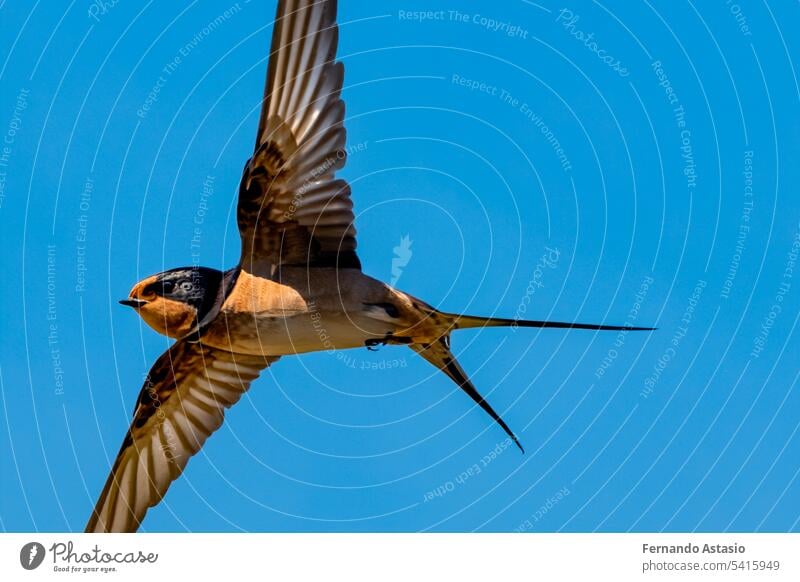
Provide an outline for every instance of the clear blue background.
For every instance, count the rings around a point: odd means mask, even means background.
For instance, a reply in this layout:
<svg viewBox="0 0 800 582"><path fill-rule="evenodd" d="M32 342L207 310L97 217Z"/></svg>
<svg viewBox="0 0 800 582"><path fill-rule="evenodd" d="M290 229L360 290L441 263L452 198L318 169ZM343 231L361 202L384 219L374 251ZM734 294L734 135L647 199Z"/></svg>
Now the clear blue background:
<svg viewBox="0 0 800 582"><path fill-rule="evenodd" d="M341 174L352 182L364 271L391 281L394 249L407 234L413 245L397 286L445 310L513 316L526 304L529 317L616 323L628 321L642 282L652 278L634 323L659 326L658 333L628 334L501 329L460 332L453 346L474 381L519 435L528 453L509 447L490 457L504 436L455 386L404 347L286 358L267 371L143 524L146 531L457 531L798 530L800 513L800 399L797 368L799 271L789 256L799 228L800 91L796 71L800 6L786 2L745 3L739 10L724 2L574 2L565 6L580 18L568 27L552 2L341 2L339 16L349 144L363 144ZM85 3L0 3L0 146L10 148L2 173L2 292L0 528L12 531L82 530L125 431L143 376L168 343L117 302L138 279L167 268L191 264L194 219L202 219L199 261L217 269L234 265L240 250L232 214L240 172L252 149L275 2L241 0L239 4L121 2L92 19ZM697 182L690 188L676 117L652 65L660 60L684 112ZM737 251L745 199L745 157L752 150L753 207L748 231ZM630 72L620 76L576 36L580 30ZM421 22L401 17L400 11L443 9L442 19ZM496 95L453 83L453 74L497 88ZM482 16L520 27L512 37L482 24ZM137 115L161 74L165 80L148 114ZM559 261L535 272L546 247L559 249ZM642 391L663 356L668 358L651 394ZM193 42L174 72L162 69ZM213 193L202 207L206 176L213 176ZM524 114L523 102L547 126L544 130ZM78 291L79 259L85 261L85 288ZM551 140L557 139L569 164L565 169ZM751 356L757 338L766 338L762 354ZM698 282L706 283L698 299L690 301Z"/></svg>

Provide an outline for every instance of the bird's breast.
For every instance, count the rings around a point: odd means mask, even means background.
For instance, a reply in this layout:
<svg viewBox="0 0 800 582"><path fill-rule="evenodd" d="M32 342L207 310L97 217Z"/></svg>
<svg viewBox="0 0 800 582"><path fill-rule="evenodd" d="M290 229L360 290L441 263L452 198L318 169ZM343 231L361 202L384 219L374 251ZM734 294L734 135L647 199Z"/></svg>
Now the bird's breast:
<svg viewBox="0 0 800 582"><path fill-rule="evenodd" d="M393 326L380 318L374 316L375 309L365 309L360 301L350 298L342 287L337 289L331 285L317 285L318 293L301 293L297 287L258 277L243 272L222 306L218 315L203 331L202 342L213 347L241 353L274 356L329 350L363 347L367 340L382 337L393 332Z"/></svg>

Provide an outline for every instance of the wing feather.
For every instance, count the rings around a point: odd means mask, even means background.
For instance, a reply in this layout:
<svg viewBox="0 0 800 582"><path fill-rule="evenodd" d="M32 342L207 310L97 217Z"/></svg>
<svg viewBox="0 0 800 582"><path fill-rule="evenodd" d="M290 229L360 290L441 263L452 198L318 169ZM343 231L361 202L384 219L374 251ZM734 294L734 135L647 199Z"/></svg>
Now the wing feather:
<svg viewBox="0 0 800 582"><path fill-rule="evenodd" d="M343 125L345 109L341 96L344 73L343 65L335 61L338 42L335 0L279 0L264 97L254 154L245 167L240 188L237 216L242 242L241 266L251 273L271 278L281 266L361 268L357 255L352 204L341 204L341 198L350 198L350 189L344 181L335 179L335 173L344 166L346 159L346 132Z"/></svg>
<svg viewBox="0 0 800 582"><path fill-rule="evenodd" d="M180 476L190 458L200 450L209 436L223 425L225 409L236 403L259 373L277 359L234 354L187 341L179 341L160 357L153 366L141 392L131 425L87 526L86 532L101 532L136 531L149 508L160 502L173 481Z"/></svg>

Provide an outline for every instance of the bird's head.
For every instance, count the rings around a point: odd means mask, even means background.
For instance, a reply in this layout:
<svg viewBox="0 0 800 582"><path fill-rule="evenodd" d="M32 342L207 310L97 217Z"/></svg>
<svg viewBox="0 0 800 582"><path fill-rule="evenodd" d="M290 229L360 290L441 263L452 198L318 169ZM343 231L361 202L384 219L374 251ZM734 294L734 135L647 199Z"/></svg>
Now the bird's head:
<svg viewBox="0 0 800 582"><path fill-rule="evenodd" d="M182 338L192 333L209 320L209 315L219 308L218 303L219 293L224 274L218 270L201 267L187 267L166 271L146 278L135 285L130 292L128 298L119 302L124 305L133 307L146 323L156 331L173 338Z"/></svg>

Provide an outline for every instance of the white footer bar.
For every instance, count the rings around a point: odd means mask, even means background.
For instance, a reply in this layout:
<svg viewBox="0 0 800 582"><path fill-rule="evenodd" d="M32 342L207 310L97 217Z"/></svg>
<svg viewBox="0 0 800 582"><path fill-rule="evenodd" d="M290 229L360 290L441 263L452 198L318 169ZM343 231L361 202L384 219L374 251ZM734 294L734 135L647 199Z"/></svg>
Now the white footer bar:
<svg viewBox="0 0 800 582"><path fill-rule="evenodd" d="M0 572L4 581L29 579L116 580L166 579L169 575L182 582L195 576L227 582L257 575L260 579L334 582L436 580L512 582L518 580L768 580L773 581L800 580L800 534L138 534L118 535L52 534L1 534L0 539Z"/></svg>

